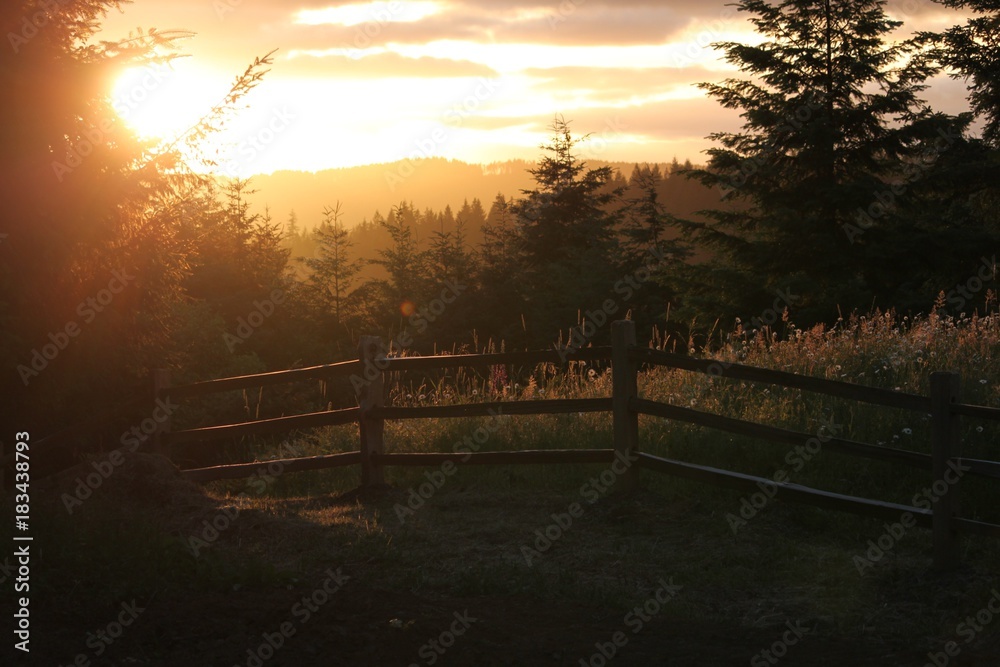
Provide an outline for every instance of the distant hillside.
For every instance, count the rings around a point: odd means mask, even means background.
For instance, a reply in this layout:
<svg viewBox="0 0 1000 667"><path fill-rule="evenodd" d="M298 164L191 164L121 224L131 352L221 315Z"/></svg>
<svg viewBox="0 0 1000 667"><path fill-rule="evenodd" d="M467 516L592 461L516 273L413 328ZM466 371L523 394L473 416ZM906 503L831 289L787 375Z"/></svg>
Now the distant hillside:
<svg viewBox="0 0 1000 667"><path fill-rule="evenodd" d="M262 210L266 204L276 222L285 222L294 209L301 227L309 229L318 225L324 207L340 201L343 205L343 223L350 228L371 217L376 210L384 214L402 201L412 202L418 210L432 209L439 211L450 205L456 211L464 201L479 198L487 210L499 192L509 198L520 196L522 190L534 187L534 180L528 171L535 163L519 160L482 165L438 158L431 158L413 161L371 165L311 172L283 171L252 177L252 187L258 191L253 198L256 208ZM678 178L665 179L664 200L671 213L684 216L718 202L717 195L693 182ZM626 180L630 175L635 163L609 163L593 160L586 163L591 168L607 165L619 170ZM662 162L660 169L669 174L670 165Z"/></svg>

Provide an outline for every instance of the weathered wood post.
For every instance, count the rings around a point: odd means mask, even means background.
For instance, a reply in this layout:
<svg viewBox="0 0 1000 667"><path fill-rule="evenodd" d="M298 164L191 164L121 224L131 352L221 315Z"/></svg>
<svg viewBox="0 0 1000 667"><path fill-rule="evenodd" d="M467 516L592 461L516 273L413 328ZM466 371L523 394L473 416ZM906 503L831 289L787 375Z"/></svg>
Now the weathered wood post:
<svg viewBox="0 0 1000 667"><path fill-rule="evenodd" d="M152 437L151 452L170 458L172 453L169 446L166 442L164 436L170 432L172 419L169 411L165 411L165 420L157 426ZM153 387L153 400L154 410L152 414L156 414L161 396L171 385L171 375L169 369L154 369L152 373Z"/></svg>
<svg viewBox="0 0 1000 667"><path fill-rule="evenodd" d="M384 467L375 461L376 457L384 452L384 420L371 415L372 410L384 406L384 358L382 354L383 346L380 336L361 336L359 344L359 360L361 364L361 381L354 381L359 408L360 449L362 456L362 488L368 488L384 485Z"/></svg>
<svg viewBox="0 0 1000 667"><path fill-rule="evenodd" d="M932 471L933 475L931 491L937 499L933 506L932 532L933 536L933 567L937 570L947 570L955 568L959 561L959 538L956 520L960 513L959 474L950 464L952 458L960 456L960 418L952 412L951 406L959 402L960 394L960 375L952 372L936 372L931 374L932 436Z"/></svg>
<svg viewBox="0 0 1000 667"><path fill-rule="evenodd" d="M630 456L638 451L638 414L629 408L629 402L638 396L636 364L628 356L629 348L636 344L635 323L626 319L612 322L613 429L614 446L616 459L622 463L616 462L616 469L624 463L629 465L617 482L618 489L622 492L630 492L636 489L638 481L638 470Z"/></svg>

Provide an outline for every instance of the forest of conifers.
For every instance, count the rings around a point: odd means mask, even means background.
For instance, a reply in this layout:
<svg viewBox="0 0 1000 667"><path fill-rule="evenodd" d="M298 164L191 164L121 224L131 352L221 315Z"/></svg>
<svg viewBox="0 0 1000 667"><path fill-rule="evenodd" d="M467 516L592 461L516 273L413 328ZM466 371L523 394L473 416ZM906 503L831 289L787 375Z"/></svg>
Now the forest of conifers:
<svg viewBox="0 0 1000 667"><path fill-rule="evenodd" d="M739 7L764 39L757 45L722 43L716 47L741 75L702 86L706 94L741 114L741 131L716 134L704 165L636 166L628 173L589 164L578 148L588 129L557 116L531 173L533 187L482 201L454 191L454 208L431 212L418 201L388 201L363 224L347 229L339 205L350 204L350 192L332 192L318 228L307 228L282 211L278 220L252 202L266 202L268 192L254 193L254 180L220 180L188 167L183 159L227 120L227 104L209 111L202 123L168 147L140 141L118 120L107 95L107 81L123 68L164 59L180 34L150 31L120 42L92 41L109 0L88 0L67 11L50 7L48 24L29 39L19 37L24 16L38 10L35 2L11 2L0 8L0 34L13 35L0 54L0 90L5 91L0 128L0 328L5 414L61 426L134 391L153 368L170 368L179 382L336 361L354 356L359 334L377 334L425 354L437 350L533 349L607 342L610 320L631 316L647 338L654 326L681 339L764 327L779 337L789 320L801 328L886 308L914 314L938 308L954 313L995 309L995 254L1000 236L1000 47L996 40L1000 11L991 0L946 0L964 13L948 31L895 39L901 27L876 0L742 1ZM969 83L968 111L951 115L932 108L921 97L928 80L946 74ZM265 56L250 65L227 99L238 100L261 81L270 62ZM705 202L705 210L693 215L671 201L681 193Z"/></svg>

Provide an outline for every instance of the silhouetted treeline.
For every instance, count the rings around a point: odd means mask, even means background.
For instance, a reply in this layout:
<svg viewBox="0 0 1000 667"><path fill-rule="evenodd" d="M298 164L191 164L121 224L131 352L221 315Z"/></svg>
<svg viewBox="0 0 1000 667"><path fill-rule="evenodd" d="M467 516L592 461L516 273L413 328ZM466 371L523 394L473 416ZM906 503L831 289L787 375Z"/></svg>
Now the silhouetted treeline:
<svg viewBox="0 0 1000 667"><path fill-rule="evenodd" d="M558 116L539 161L478 166L432 161L405 179L408 187L449 193L450 207L388 193L376 209L360 212L350 190L327 192L328 201L281 204L277 218L256 204L272 195L252 181L219 182L191 170L180 157L225 122L238 101L258 83L271 63L266 56L249 65L223 104L171 147L141 142L126 130L106 94L108 82L125 68L169 60L173 42L186 33L139 32L120 42L90 42L111 0L84 0L71 7L20 0L0 6L0 29L10 48L0 49L0 206L0 354L3 362L4 432L65 426L111 400L133 396L152 368L171 367L178 382L350 358L360 334L380 334L398 350L572 347L607 341L610 320L632 316L645 334L652 326L671 327L679 338L708 331L835 323L839 314L872 309L979 311L995 305L998 210L998 16L994 2L955 0L942 3L971 12L943 34L921 34L900 42L888 36L900 27L876 0L739 3L764 39L753 45L726 43L718 47L744 77L702 85L710 96L743 115L741 131L715 134L706 164L615 166L581 157L570 124ZM524 186L481 197L430 177L439 166L510 179L520 169L531 175ZM931 108L920 96L929 79L942 73L969 82L969 111L952 116ZM304 184L306 176L285 174L260 181ZM347 224L348 213L369 216L359 224Z"/></svg>
<svg viewBox="0 0 1000 667"><path fill-rule="evenodd" d="M536 188L516 193L499 193L486 205L477 198L437 211L404 200L348 229L343 220L349 201L332 202L322 211L319 225L310 229L296 208L286 218L284 242L292 257L292 293L306 311L306 321L316 341L316 356L351 353L358 334L377 331L397 345L424 352L440 349L483 349L489 345L513 347L550 347L570 340L577 325L586 327L586 342L606 342L608 321L629 313L646 324L664 320L669 296L655 280L690 253L674 222L674 211L692 212L719 203L718 194L683 176L692 164L633 165L628 175L606 164L592 168L573 152L576 141L567 122L557 119L549 152L538 164L522 162ZM609 299L616 303L615 313L604 312ZM508 168L512 163L488 166L489 170ZM581 344L582 328L574 334Z"/></svg>

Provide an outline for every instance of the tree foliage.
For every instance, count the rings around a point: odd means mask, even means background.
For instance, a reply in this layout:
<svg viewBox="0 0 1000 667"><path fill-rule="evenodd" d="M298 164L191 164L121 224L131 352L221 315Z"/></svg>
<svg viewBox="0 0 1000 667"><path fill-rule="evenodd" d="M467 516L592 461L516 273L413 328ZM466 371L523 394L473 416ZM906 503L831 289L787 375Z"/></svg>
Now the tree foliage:
<svg viewBox="0 0 1000 667"><path fill-rule="evenodd" d="M730 208L711 211L709 223L687 225L694 239L713 253L713 258L684 275L690 302L697 310L727 314L753 314L773 303L779 292L794 295L798 311L806 321L830 320L841 309L868 308L878 287L870 270L907 225L897 217L894 202L880 204L878 197L933 147L941 129L961 136L970 118L951 118L932 111L920 97L926 79L934 70L919 54L918 40L890 41L889 34L902 24L887 17L882 0L786 0L777 4L760 0L744 0L738 5L764 39L759 44L717 43L728 61L750 77L700 85L724 107L741 111L743 130L710 135L720 146L709 149L709 166L692 174L723 193L731 202Z"/></svg>
<svg viewBox="0 0 1000 667"><path fill-rule="evenodd" d="M935 0L946 6L954 8L973 11L975 15L967 20L965 24L953 26L941 35L935 35L944 47L938 53L939 58L952 70L953 77L965 79L969 87L968 97L972 110L984 120L983 138L995 148L1000 149L1000 4L995 0Z"/></svg>
<svg viewBox="0 0 1000 667"><path fill-rule="evenodd" d="M573 137L569 123L557 116L550 129L554 133L551 143L541 146L547 153L531 171L538 187L523 192L511 207L516 220L525 284L532 286L522 295L529 324L537 332L551 332L576 325L579 311L600 304L621 270L615 220L608 209L622 194L619 188L608 187L614 176L610 167L588 168L574 151L580 140Z"/></svg>

